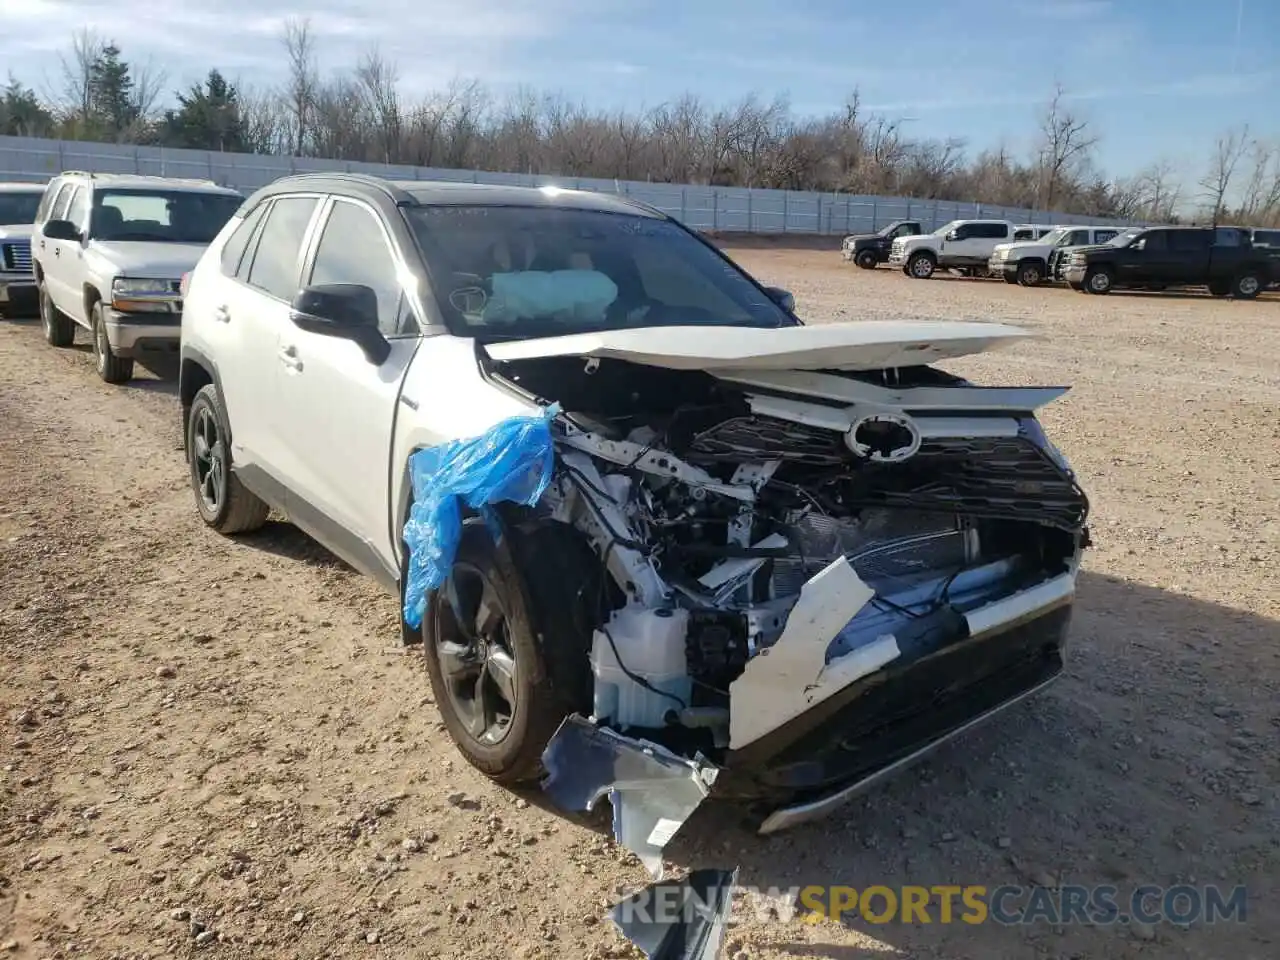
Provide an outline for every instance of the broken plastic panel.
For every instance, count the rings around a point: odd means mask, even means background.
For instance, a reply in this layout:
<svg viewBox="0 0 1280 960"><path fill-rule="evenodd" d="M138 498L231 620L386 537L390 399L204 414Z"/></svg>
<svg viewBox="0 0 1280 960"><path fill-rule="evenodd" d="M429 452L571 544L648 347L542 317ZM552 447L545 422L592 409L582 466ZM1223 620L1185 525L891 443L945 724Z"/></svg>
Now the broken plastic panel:
<svg viewBox="0 0 1280 960"><path fill-rule="evenodd" d="M681 880L654 883L620 901L608 915L621 934L642 951L649 960L714 960L722 955L724 935L732 908L732 893L739 873L735 870L705 869L693 871Z"/></svg>
<svg viewBox="0 0 1280 960"><path fill-rule="evenodd" d="M487 515L490 505L506 501L532 506L538 502L551 480L554 468L554 451L550 423L560 410L554 403L537 414L507 418L476 438L452 441L415 452L409 459L414 500L402 535L411 556L404 598L404 621L414 629L421 624L428 593L440 586L449 575L462 534L461 502Z"/></svg>
<svg viewBox="0 0 1280 960"><path fill-rule="evenodd" d="M662 878L661 851L708 795L719 769L699 755L691 761L651 742L628 738L575 714L567 718L550 740L541 758L548 775L541 786L557 805L576 812L590 812L601 797L607 795L614 810L613 828L616 841L637 855L655 879Z"/></svg>

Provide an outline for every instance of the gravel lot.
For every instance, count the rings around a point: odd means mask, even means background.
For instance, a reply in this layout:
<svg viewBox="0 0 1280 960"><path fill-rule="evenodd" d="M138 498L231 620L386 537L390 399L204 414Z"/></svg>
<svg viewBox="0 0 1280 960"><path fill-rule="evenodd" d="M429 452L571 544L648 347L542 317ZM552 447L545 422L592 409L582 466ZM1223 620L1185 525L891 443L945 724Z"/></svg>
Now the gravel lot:
<svg viewBox="0 0 1280 960"><path fill-rule="evenodd" d="M395 603L284 523L236 543L201 528L186 484L172 380L142 379L122 390L97 381L86 346L60 352L44 345L35 322L0 323L0 941L15 957L172 957L198 950L225 957L638 957L600 918L619 886L645 880L639 862L613 845L604 817L575 822L545 808L537 792L519 796L495 788L459 760L446 738L417 655L398 646ZM866 274L837 255L758 244L732 252L762 279L794 289L803 315L817 320L907 316L1016 320L1044 333L1044 340L949 366L989 382L1075 385L1044 417L1050 432L1081 473L1095 506L1068 675L1049 692L958 742L830 822L762 841L721 810L704 808L667 849L674 866L740 866L743 885L1080 883L1249 885L1247 923L1208 926L996 926L770 922L743 908L726 957L1257 958L1280 956L1280 755L1280 304L1274 296L1249 304L1187 296L1087 295L968 280L910 281L888 268Z"/></svg>

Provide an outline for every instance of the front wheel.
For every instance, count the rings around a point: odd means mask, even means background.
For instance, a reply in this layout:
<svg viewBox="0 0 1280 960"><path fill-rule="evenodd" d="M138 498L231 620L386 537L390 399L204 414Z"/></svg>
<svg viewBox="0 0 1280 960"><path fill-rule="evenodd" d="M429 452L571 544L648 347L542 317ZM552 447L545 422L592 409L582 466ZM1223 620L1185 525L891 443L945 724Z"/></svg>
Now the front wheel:
<svg viewBox="0 0 1280 960"><path fill-rule="evenodd" d="M905 269L908 276L917 279L930 279L935 272L937 264L932 254L925 252L920 252L911 255Z"/></svg>
<svg viewBox="0 0 1280 960"><path fill-rule="evenodd" d="M1101 295L1109 294L1113 287L1113 277L1109 269L1105 267L1097 267L1089 270L1085 278L1084 287L1090 294Z"/></svg>
<svg viewBox="0 0 1280 960"><path fill-rule="evenodd" d="M1245 272L1235 279L1232 286L1232 296L1238 299L1254 299L1261 293L1263 285L1257 274L1250 272Z"/></svg>
<svg viewBox="0 0 1280 960"><path fill-rule="evenodd" d="M448 580L429 596L422 626L423 646L433 693L450 737L468 762L499 783L516 784L536 779L542 771L541 758L546 745L567 716L591 711L592 688L590 664L591 626L599 617L601 563L586 543L570 528L546 526L510 537L511 553L497 548L485 523L466 524Z"/></svg>
<svg viewBox="0 0 1280 960"><path fill-rule="evenodd" d="M100 301L93 305L90 316L93 353L98 374L104 382L112 384L122 384L132 379L134 371L134 359L118 357L112 349L107 334L103 306Z"/></svg>
<svg viewBox="0 0 1280 960"><path fill-rule="evenodd" d="M1027 262L1022 264L1018 267L1016 279L1017 283L1023 286L1035 286L1040 284L1044 279L1044 272L1039 264L1034 262Z"/></svg>
<svg viewBox="0 0 1280 960"><path fill-rule="evenodd" d="M865 250L860 252L856 256L855 261L860 268L868 270L875 270L878 264L878 257L871 251Z"/></svg>
<svg viewBox="0 0 1280 960"><path fill-rule="evenodd" d="M246 488L231 470L229 431L221 399L215 384L207 384L197 393L191 405L187 420L187 453L190 480L199 514L207 525L225 535L247 532L258 529L266 522L270 507Z"/></svg>
<svg viewBox="0 0 1280 960"><path fill-rule="evenodd" d="M73 320L62 312L54 305L43 279L38 286L38 294L42 331L47 343L56 347L69 347L74 343L75 325Z"/></svg>

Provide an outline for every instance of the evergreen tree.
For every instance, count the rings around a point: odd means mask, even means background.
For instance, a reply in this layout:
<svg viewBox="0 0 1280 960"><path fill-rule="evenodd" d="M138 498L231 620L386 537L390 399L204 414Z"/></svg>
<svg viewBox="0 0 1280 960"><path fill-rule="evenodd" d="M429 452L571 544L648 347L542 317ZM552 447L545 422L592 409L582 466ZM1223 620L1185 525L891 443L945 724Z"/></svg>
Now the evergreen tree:
<svg viewBox="0 0 1280 960"><path fill-rule="evenodd" d="M0 135L40 137L50 137L55 132L56 122L51 112L42 104L33 90L20 84L16 78L11 75L0 97Z"/></svg>
<svg viewBox="0 0 1280 960"><path fill-rule="evenodd" d="M140 112L134 94L134 82L128 63L121 59L121 50L113 43L109 43L101 49L89 68L89 90L93 124L101 129L107 135L118 140L140 119Z"/></svg>
<svg viewBox="0 0 1280 960"><path fill-rule="evenodd" d="M211 69L203 85L193 85L186 94L178 93L179 109L167 111L165 119L165 140L169 145L186 148L228 151L248 151L244 123L240 113L239 94L234 84L229 83L217 69Z"/></svg>

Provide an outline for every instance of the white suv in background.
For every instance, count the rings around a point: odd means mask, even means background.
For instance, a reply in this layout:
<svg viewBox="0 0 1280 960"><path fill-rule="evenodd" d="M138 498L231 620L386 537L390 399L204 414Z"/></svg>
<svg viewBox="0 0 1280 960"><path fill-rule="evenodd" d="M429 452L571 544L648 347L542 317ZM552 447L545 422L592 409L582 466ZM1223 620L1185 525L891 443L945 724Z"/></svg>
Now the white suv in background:
<svg viewBox="0 0 1280 960"><path fill-rule="evenodd" d="M1121 232L1122 228L1113 226L1057 226L1038 240L997 244L987 265L992 276L1001 276L1007 283L1034 286L1050 279L1049 262L1054 251L1066 247L1107 243Z"/></svg>
<svg viewBox="0 0 1280 960"><path fill-rule="evenodd" d="M901 267L907 276L918 279L930 279L938 268L962 270L968 272L985 273L992 253L997 244L1014 240L1034 238L1041 231L1050 228L1031 225L1018 225L1002 220L954 220L930 234L894 239L888 262Z"/></svg>
<svg viewBox="0 0 1280 960"><path fill-rule="evenodd" d="M36 302L36 291L32 266L30 239L36 209L44 189L43 183L0 183L0 316L15 316L32 312Z"/></svg>
<svg viewBox="0 0 1280 960"><path fill-rule="evenodd" d="M132 378L135 358L147 350L177 350L182 306L179 287L182 276L193 268L208 245L244 200L242 194L209 181L68 171L51 179L38 208L31 242L42 324L46 341L57 348L72 345L77 325L91 332L95 365L103 381L120 384Z"/></svg>

